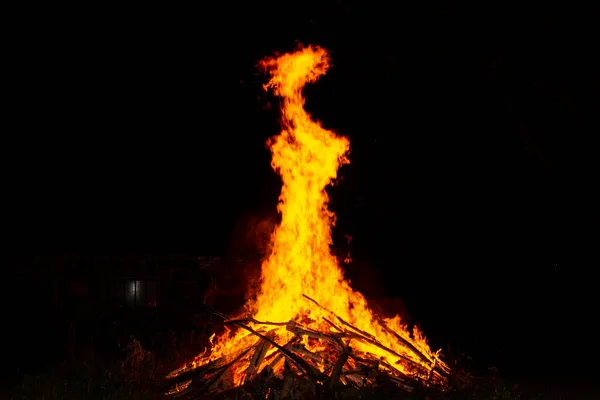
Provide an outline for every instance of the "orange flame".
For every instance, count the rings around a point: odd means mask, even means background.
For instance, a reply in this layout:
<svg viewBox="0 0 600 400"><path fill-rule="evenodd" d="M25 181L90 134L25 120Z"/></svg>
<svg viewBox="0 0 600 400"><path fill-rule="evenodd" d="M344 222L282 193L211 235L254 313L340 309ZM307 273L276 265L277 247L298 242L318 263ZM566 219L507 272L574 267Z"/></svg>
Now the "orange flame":
<svg viewBox="0 0 600 400"><path fill-rule="evenodd" d="M348 161L345 155L349 149L349 140L325 129L305 111L302 90L305 84L315 80L327 71L329 65L326 50L308 47L294 53L264 60L261 64L272 76L268 86L283 99L282 108L282 132L268 142L273 156L272 166L281 175L283 183L279 206L282 220L272 236L273 250L262 266L262 286L257 301L257 320L289 321L297 315L306 313L308 304L301 294L306 294L333 311L347 310L350 305L349 291L335 257L330 253L331 237L331 227L335 220L334 214L327 209L328 196L324 189L336 176L339 165ZM348 311L341 314L347 316Z"/></svg>
<svg viewBox="0 0 600 400"><path fill-rule="evenodd" d="M323 322L329 315L301 295L307 295L354 326L376 337L384 346L429 368L430 363L420 360L382 325L377 317L370 309L364 296L353 290L345 279L337 260L330 252L331 229L335 222L335 215L327 209L328 197L325 189L337 175L338 168L348 161L349 140L326 129L317 121L313 120L304 108L305 99L301 93L305 84L316 80L329 69L329 58L325 49L310 46L298 49L294 52L263 60L259 65L271 75L265 89L271 89L282 98L282 132L268 141L272 156L272 166L281 175L283 183L278 209L281 214L281 222L272 235L272 251L262 265L262 281L255 300L246 306L256 320L277 322L300 321L316 330L327 331L332 328ZM223 335L216 342L210 355L201 355L193 362L183 367L180 372L225 356L231 359L239 354L257 339L241 329L231 335ZM417 348L432 362L437 361L437 353L433 353L419 330L414 329L412 335L397 316L384 321L390 329ZM390 353L364 342L355 342L352 346L359 351L370 353L384 358L401 370L400 357L390 360ZM275 330L279 343L285 343L294 336L283 326ZM236 384L241 384L244 370L234 371ZM305 346L312 351L318 351L320 344L305 342Z"/></svg>

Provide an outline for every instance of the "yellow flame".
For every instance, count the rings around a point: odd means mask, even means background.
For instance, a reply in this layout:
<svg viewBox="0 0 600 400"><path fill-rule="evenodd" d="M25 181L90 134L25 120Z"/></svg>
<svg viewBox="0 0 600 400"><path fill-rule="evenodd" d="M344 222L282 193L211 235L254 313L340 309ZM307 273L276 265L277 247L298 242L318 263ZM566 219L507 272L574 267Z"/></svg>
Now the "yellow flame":
<svg viewBox="0 0 600 400"><path fill-rule="evenodd" d="M260 321L282 322L300 319L314 329L325 329L322 316L329 316L301 295L306 294L356 327L373 335L386 346L414 360L414 354L378 322L377 316L370 310L363 295L353 290L345 279L336 258L331 254L331 229L335 222L335 215L327 209L329 199L325 189L336 177L339 166L348 162L349 140L326 129L317 121L313 120L304 108L305 101L302 91L305 84L316 80L329 69L329 56L324 48L310 46L300 48L294 52L263 60L259 66L271 75L266 87L282 98L282 132L268 141L272 156L272 166L281 176L283 183L278 209L281 214L281 221L272 235L272 251L262 264L262 281L255 300L245 307ZM221 336L217 341L210 356L195 360L194 366L225 356L234 357L256 340L244 331L237 331L233 337ZM396 318L384 320L389 327L433 360L438 357L430 349L423 335L416 328L411 334L397 315ZM390 359L390 353L368 344L355 342L353 348L383 357L402 370L399 359ZM275 331L280 343L284 343L293 336L283 326ZM306 346L313 351L319 346L304 340ZM237 370L236 385L242 381L242 371Z"/></svg>
<svg viewBox="0 0 600 400"><path fill-rule="evenodd" d="M287 321L304 312L308 304L302 293L307 294L333 311L349 307L348 294L342 272L330 251L331 239L331 227L334 222L334 214L327 209L328 197L324 189L336 176L339 165L347 161L345 155L349 149L349 140L325 129L305 111L302 90L305 84L315 80L328 70L328 57L325 49L308 47L294 53L264 60L261 65L272 75L268 85L283 100L282 107L283 114L281 134L268 141L273 156L272 165L282 177L283 185L280 197L279 209L282 218L272 237L273 251L262 266L262 284L256 305L257 319Z"/></svg>

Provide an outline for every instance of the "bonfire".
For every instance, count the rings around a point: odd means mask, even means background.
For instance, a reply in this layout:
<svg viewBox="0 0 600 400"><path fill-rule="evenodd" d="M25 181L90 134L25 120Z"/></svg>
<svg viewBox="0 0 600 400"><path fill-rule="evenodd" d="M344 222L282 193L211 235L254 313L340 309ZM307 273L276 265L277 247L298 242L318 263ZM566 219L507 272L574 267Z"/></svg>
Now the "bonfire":
<svg viewBox="0 0 600 400"><path fill-rule="evenodd" d="M315 81L329 69L329 57L327 51L321 47L307 46L290 53L267 58L258 64L270 77L265 87L281 98L281 132L267 142L272 154L272 167L280 174L283 183L278 209L282 220L272 233L272 249L262 264L260 287L243 309L242 315L231 317L205 307L207 311L220 318L227 329L219 337L211 336L210 348L167 376L169 387L165 394L169 397L194 397L257 385L262 387L266 398L302 397L307 398L349 387L391 385L409 392L418 384L446 387L449 368L440 358L440 352L431 350L422 332L416 328L410 329L399 317L383 318L370 309L364 296L352 289L330 247L332 243L331 231L336 217L328 208L328 196L325 189L337 176L338 167L348 162L349 140L326 129L304 109L303 89L306 84Z"/></svg>

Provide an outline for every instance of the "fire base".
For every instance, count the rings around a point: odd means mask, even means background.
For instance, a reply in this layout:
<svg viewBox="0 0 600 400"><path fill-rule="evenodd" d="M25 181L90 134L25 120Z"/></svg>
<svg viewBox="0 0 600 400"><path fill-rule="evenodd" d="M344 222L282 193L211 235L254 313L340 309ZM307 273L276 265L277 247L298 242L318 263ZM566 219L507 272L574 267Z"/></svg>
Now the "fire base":
<svg viewBox="0 0 600 400"><path fill-rule="evenodd" d="M166 388L163 393L169 398L222 398L216 394L238 397L243 395L264 398L332 398L340 395L353 397L352 392L361 397L373 389L389 398L392 394L413 392L416 388L433 387L443 390L447 389L451 370L438 356L428 357L399 335L393 333L406 351L401 354L385 346L369 333L362 331L330 312L331 318L324 317L319 331L306 327L299 321L279 322L262 322L252 318L234 319L205 306L207 312L223 320L223 324L248 331L248 336L257 338L237 354L231 354L198 366L187 365L169 374L166 378ZM359 342L387 352L390 357L379 357L371 353L353 349L352 342ZM278 333L283 330L292 335L285 343L278 343ZM316 301L305 295L306 300L322 308ZM311 344L312 352L307 348L306 343Z"/></svg>

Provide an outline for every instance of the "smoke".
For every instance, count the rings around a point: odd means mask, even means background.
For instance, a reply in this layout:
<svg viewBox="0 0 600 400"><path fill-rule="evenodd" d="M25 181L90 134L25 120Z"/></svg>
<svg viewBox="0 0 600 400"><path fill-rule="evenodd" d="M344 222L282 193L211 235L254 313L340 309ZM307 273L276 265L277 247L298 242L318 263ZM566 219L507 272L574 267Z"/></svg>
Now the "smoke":
<svg viewBox="0 0 600 400"><path fill-rule="evenodd" d="M230 241L229 250L227 256L230 260L228 274L240 277L240 281L235 284L239 288L243 287L246 291L248 295L252 295L256 290L259 284L262 260L269 253L271 246L271 236L278 222L278 216L276 213L263 215L250 213L246 213L241 215L238 219Z"/></svg>
<svg viewBox="0 0 600 400"><path fill-rule="evenodd" d="M270 251L271 243L271 237L279 218L275 216L268 216L261 218L256 217L249 220L249 228L247 232L247 238L254 246L260 254L266 254Z"/></svg>
<svg viewBox="0 0 600 400"><path fill-rule="evenodd" d="M230 241L230 254L236 257L248 257L252 258L261 257L269 253L271 242L271 236L278 221L278 215L257 215L246 213L239 218Z"/></svg>

